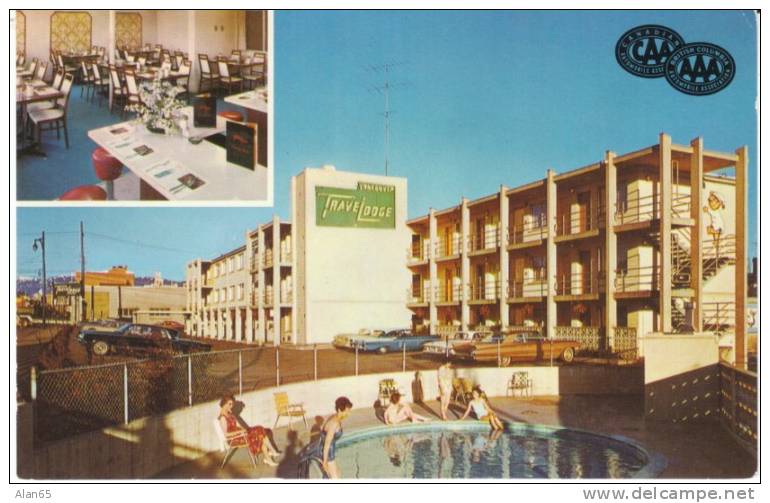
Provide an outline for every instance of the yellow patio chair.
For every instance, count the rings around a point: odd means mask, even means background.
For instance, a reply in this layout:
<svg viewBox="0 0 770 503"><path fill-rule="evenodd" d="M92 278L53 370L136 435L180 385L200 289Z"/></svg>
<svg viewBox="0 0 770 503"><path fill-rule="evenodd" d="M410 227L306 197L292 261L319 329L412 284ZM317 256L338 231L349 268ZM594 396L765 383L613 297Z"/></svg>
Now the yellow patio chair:
<svg viewBox="0 0 770 503"><path fill-rule="evenodd" d="M390 398L393 393L398 391L398 388L394 380L395 379L384 379L379 382L379 387L378 396L380 403L384 407L389 404Z"/></svg>
<svg viewBox="0 0 770 503"><path fill-rule="evenodd" d="M279 420L282 416L287 416L289 419L288 429L292 430L292 417L302 417L306 430L308 427L303 404L300 403L296 404L290 404L287 393L283 392L274 393L275 404L277 417L274 425L274 429L277 425Z"/></svg>

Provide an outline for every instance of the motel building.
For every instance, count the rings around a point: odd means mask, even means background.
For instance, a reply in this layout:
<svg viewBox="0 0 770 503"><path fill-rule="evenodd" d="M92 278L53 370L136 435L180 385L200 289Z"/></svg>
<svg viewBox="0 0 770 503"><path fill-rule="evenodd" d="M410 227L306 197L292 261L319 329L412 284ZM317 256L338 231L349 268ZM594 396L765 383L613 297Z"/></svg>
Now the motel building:
<svg viewBox="0 0 770 503"><path fill-rule="evenodd" d="M407 293L414 330L440 334L477 329L537 328L550 338L578 339L586 349L620 351L636 347L637 334L719 331L721 358L741 364L745 363L745 317L735 315L746 311L746 179L748 158L746 146L729 153L707 150L699 137L687 145L674 144L666 134L661 134L657 144L622 155L609 151L596 163L560 174L548 169L544 179L517 187L500 186L500 191L475 200L461 199L458 205L407 221L411 236L406 258L411 277Z"/></svg>
<svg viewBox="0 0 770 503"><path fill-rule="evenodd" d="M243 246L210 260L195 260L187 266L188 331L191 335L264 344L299 344L330 343L334 335L369 328L411 327L418 332L441 334L478 329L536 328L550 338L579 339L585 349L616 352L636 348L637 338L649 333L720 332L721 358L739 364L745 363L745 316L746 288L746 181L748 154L746 146L729 153L707 150L700 137L685 145L672 143L670 136L661 133L658 143L624 155L609 151L596 163L560 174L548 169L545 178L519 187L501 186L499 191L475 200L461 199L458 205L407 220L407 181L403 178L337 171L332 167L308 168L291 180L292 222L282 222L277 218L246 233Z"/></svg>
<svg viewBox="0 0 770 503"><path fill-rule="evenodd" d="M410 318L403 290L410 277L403 261L403 251L409 244L409 233L406 223L407 183L401 178L338 171L329 165L321 168L308 168L291 180L292 223L282 221L277 217L245 233L243 245L210 260L197 259L188 263L186 271L187 306L188 316L186 330L191 336L221 339L260 344L301 344L328 343L340 332L356 332L362 328L408 327Z"/></svg>

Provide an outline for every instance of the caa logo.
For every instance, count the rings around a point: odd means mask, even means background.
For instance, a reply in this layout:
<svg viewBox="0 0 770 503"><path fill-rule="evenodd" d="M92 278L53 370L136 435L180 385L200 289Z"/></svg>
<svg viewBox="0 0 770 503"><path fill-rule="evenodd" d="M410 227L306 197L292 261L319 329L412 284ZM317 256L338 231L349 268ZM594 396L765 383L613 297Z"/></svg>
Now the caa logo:
<svg viewBox="0 0 770 503"><path fill-rule="evenodd" d="M697 96L701 96L713 94L727 87L733 79L735 74L735 61L727 51L716 45L708 43L699 42L684 45L676 50L668 59L665 66L665 78L674 88L684 93Z"/></svg>
<svg viewBox="0 0 770 503"><path fill-rule="evenodd" d="M645 78L658 78L664 75L665 65L673 53L685 44L683 38L675 31L664 26L656 25L643 25L629 30L618 40L615 50L616 58L621 67L633 75Z"/></svg>

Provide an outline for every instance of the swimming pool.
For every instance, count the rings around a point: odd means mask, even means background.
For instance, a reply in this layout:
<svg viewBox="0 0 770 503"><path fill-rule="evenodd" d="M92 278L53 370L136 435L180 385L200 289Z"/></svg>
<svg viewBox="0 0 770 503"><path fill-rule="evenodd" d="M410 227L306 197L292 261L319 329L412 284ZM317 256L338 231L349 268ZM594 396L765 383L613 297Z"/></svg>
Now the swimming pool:
<svg viewBox="0 0 770 503"><path fill-rule="evenodd" d="M517 423L506 425L505 431L494 434L486 423L453 421L378 427L345 434L339 442L336 459L344 478L452 478L456 479L477 478L523 479L530 478L654 478L666 467L665 459L629 439L564 428Z"/></svg>

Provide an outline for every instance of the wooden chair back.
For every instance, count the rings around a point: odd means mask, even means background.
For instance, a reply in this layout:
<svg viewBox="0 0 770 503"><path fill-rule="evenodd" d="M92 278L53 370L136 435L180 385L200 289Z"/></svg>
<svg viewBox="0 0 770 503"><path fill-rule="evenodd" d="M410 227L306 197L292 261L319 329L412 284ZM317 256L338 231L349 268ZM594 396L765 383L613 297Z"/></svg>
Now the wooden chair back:
<svg viewBox="0 0 770 503"><path fill-rule="evenodd" d="M64 76L60 91L65 95L57 100L57 106L62 109L66 112L70 95L70 93L74 79L74 75L68 73L64 75Z"/></svg>
<svg viewBox="0 0 770 503"><path fill-rule="evenodd" d="M282 415L288 413L289 404L289 400L287 392L278 392L274 394L274 398L276 410L277 414Z"/></svg>

